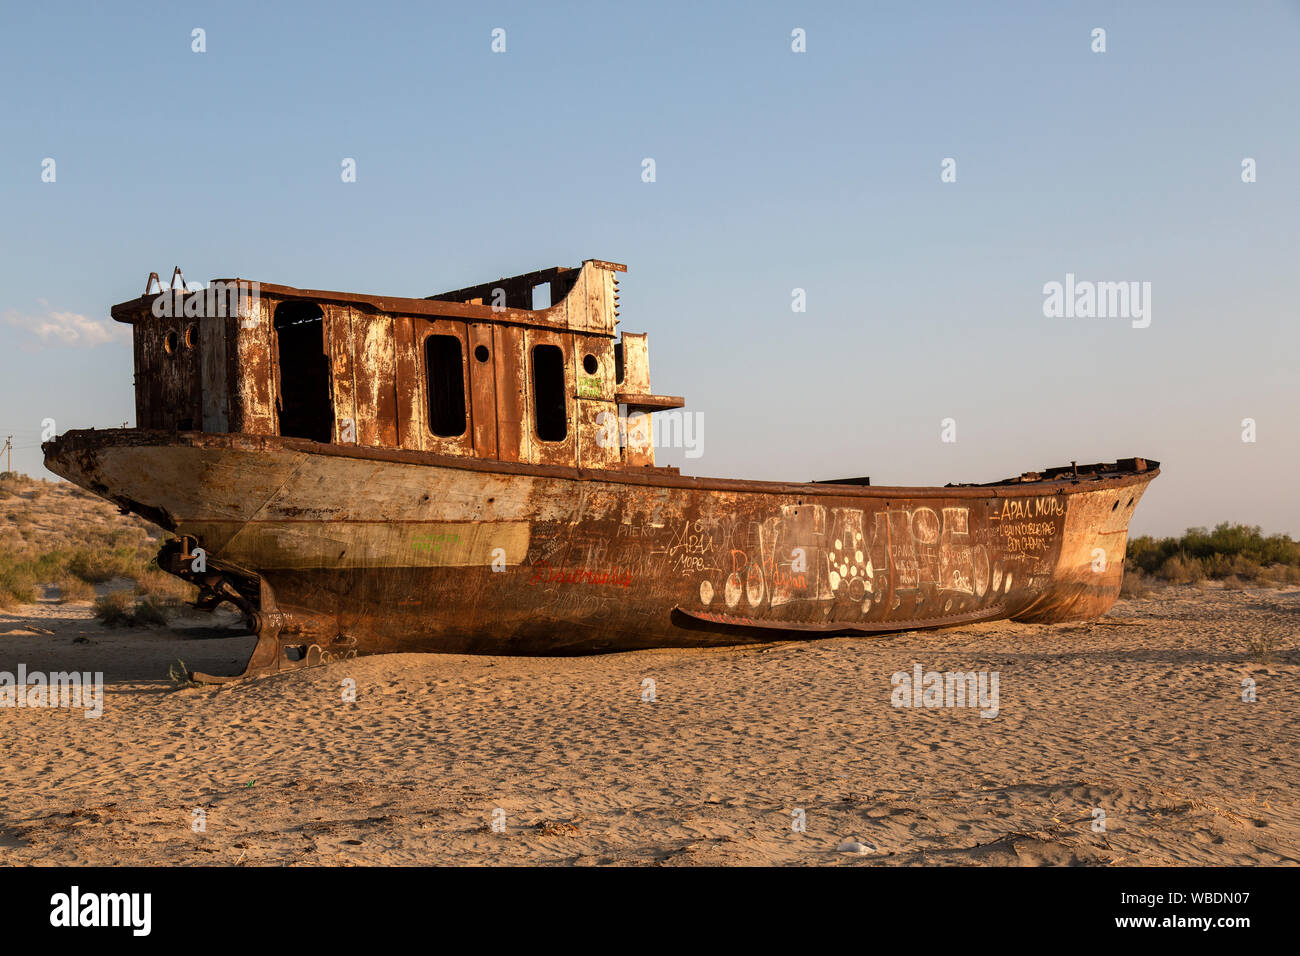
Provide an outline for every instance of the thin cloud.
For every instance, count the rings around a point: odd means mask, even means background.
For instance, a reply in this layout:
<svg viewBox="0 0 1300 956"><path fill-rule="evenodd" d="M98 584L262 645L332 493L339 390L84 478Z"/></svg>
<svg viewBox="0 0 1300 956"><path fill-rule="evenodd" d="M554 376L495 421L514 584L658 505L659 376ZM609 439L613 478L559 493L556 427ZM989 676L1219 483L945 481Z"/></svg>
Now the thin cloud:
<svg viewBox="0 0 1300 956"><path fill-rule="evenodd" d="M4 320L9 325L26 331L37 338L41 346L58 347L93 347L114 342L129 341L130 329L109 319L94 320L78 313L50 310L46 300L39 298L38 303L46 310L32 315L11 310L5 313Z"/></svg>

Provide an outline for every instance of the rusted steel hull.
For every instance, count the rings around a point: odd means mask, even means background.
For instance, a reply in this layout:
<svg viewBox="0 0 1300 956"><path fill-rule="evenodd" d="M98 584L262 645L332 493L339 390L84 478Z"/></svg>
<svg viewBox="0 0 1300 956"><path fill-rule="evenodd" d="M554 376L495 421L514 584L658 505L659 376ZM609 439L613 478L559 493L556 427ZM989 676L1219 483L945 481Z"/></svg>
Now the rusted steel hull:
<svg viewBox="0 0 1300 956"><path fill-rule="evenodd" d="M182 541L159 559L164 566L245 608L261 636L245 674L270 673L365 654L412 651L547 655L758 642L779 638L894 632L1008 618L1043 622L1092 618L1109 610L1119 593L1129 519L1157 467L988 486L897 488L694 479L660 471L618 472L458 459L417 452L327 445L278 437L114 430L70 432L45 446L50 470L164 526ZM201 547L207 571L191 570Z"/></svg>

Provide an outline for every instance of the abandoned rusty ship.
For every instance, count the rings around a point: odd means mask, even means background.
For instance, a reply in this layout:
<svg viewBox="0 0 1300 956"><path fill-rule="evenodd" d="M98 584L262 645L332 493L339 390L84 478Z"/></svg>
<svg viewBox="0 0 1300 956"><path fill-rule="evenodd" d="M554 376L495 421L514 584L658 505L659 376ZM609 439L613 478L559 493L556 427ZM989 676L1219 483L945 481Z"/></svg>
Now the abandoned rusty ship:
<svg viewBox="0 0 1300 956"><path fill-rule="evenodd" d="M868 479L794 483L688 477L656 464L649 416L684 403L650 390L646 334L617 333L619 263L589 260L423 298L348 294L225 279L188 291L178 269L167 286L152 273L143 296L112 307L112 317L133 327L137 428L72 430L44 445L47 468L168 530L159 565L198 586L200 608L229 602L243 611L259 638L243 675L267 674L364 654L417 651L505 654L573 654L655 647L735 644L793 637L885 633L1005 618L1045 622L1089 618L1105 612L1118 597L1130 517L1159 464L1139 458L1050 469L992 483L927 488L870 486ZM534 294L549 285L550 305L534 308Z"/></svg>

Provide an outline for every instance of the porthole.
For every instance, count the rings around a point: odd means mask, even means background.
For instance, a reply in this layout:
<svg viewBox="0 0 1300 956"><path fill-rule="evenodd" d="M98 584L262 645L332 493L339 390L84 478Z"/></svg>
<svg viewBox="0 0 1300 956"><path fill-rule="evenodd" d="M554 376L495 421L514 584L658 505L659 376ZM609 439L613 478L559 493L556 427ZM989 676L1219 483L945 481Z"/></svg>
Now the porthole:
<svg viewBox="0 0 1300 956"><path fill-rule="evenodd" d="M178 337L176 331L168 331L164 337L164 347L167 354L173 354L177 351Z"/></svg>
<svg viewBox="0 0 1300 956"><path fill-rule="evenodd" d="M488 348L483 345L477 345L474 350L474 355L476 360L481 363L486 363L490 356Z"/></svg>
<svg viewBox="0 0 1300 956"><path fill-rule="evenodd" d="M597 358L592 354L588 353L584 356L583 363L583 368L588 375L595 375L600 367Z"/></svg>
<svg viewBox="0 0 1300 956"><path fill-rule="evenodd" d="M197 341L197 333L195 325L191 324L185 329L183 341L186 349L192 349L196 347Z"/></svg>

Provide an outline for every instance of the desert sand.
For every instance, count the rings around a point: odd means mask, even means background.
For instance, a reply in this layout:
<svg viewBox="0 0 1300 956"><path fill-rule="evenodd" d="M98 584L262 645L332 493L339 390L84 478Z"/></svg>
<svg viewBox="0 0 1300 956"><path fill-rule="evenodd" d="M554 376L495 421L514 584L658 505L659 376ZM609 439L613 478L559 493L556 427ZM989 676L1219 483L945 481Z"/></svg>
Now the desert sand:
<svg viewBox="0 0 1300 956"><path fill-rule="evenodd" d="M406 655L372 657L218 687L179 687L166 677L174 660L209 673L236 673L254 638L229 636L230 618L190 617L165 630L106 629L91 619L88 603L39 602L0 613L0 670L102 670L107 684L103 716L88 720L79 709L0 709L5 798L0 813L0 862L12 865L85 864L371 865L402 864L1252 865L1300 862L1296 701L1300 690L1300 591L1181 587L1120 603L1101 621L1053 626L1001 623L879 638L843 638L722 650L658 651L563 659ZM992 719L971 708L898 708L891 705L891 673L926 669L999 672L999 710ZM1255 681L1256 701L1241 700L1246 678ZM356 702L342 700L348 681L355 681Z"/></svg>

